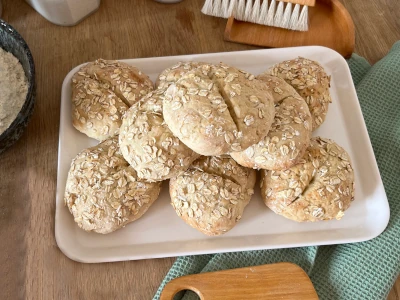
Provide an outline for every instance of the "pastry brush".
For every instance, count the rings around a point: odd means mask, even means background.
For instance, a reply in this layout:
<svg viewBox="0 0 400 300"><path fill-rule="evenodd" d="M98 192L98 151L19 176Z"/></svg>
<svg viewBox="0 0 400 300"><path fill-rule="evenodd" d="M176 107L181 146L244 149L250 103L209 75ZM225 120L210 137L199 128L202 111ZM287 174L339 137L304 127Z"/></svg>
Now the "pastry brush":
<svg viewBox="0 0 400 300"><path fill-rule="evenodd" d="M300 31L308 31L308 6L315 6L315 0L206 0L201 12L212 16L226 18L233 17L237 20L264 25L283 28Z"/></svg>

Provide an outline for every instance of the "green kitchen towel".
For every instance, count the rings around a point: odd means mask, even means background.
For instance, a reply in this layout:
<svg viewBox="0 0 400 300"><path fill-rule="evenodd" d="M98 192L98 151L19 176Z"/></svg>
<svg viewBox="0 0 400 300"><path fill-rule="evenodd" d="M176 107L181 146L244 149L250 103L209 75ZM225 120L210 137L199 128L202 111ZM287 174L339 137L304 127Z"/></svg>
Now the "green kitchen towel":
<svg viewBox="0 0 400 300"><path fill-rule="evenodd" d="M387 228L381 235L372 240L359 243L330 246L308 247L287 249L267 250L178 257L159 288L154 299L159 299L162 289L167 282L177 277L189 274L214 271L286 261L298 264L308 273L316 289L320 299L373 300L386 298L400 271L400 42L397 42L386 57L371 67L366 60L355 54L348 61L351 72L380 171L390 205L391 217ZM184 299L191 299L191 295L186 295Z"/></svg>

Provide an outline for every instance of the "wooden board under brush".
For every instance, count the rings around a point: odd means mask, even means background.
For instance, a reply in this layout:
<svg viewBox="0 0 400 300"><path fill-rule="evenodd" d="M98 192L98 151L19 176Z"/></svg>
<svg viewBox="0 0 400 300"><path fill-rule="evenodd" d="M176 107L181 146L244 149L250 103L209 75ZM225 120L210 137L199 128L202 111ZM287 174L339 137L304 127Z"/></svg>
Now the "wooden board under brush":
<svg viewBox="0 0 400 300"><path fill-rule="evenodd" d="M201 300L272 300L278 299L283 300L318 300L318 296L307 274L297 265L290 263L278 263L273 264L214 272L183 276L170 281L165 287L161 295L160 300L173 300L176 293L182 290L191 290L198 294Z"/></svg>
<svg viewBox="0 0 400 300"><path fill-rule="evenodd" d="M342 4L337 0L317 0L314 7L309 7L309 31L303 32L245 22L238 21L231 17L228 20L224 36L225 40L235 42L259 46L272 47L276 48L283 47L318 45L328 47L335 50L345 57L350 57L354 50L355 42L355 35L354 24L348 12Z"/></svg>

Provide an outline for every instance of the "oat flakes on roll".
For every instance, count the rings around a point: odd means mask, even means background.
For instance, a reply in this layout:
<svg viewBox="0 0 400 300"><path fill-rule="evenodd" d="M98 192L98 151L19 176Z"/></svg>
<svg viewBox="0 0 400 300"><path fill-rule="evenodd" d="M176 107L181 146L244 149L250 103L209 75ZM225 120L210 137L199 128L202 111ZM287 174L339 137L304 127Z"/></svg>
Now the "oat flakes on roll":
<svg viewBox="0 0 400 300"><path fill-rule="evenodd" d="M76 76L73 77L72 100L72 119L73 125L76 129L90 137L100 141L102 141L112 136L117 133L121 125L123 116L128 108L128 106L110 90L109 91L108 86L90 78L83 78L75 81Z"/></svg>
<svg viewBox="0 0 400 300"><path fill-rule="evenodd" d="M129 106L134 104L143 96L152 90L154 85L147 75L137 68L123 62L112 60L99 59L89 63L82 67L80 71L81 72L90 77L97 80L102 83L107 84L112 91L124 102Z"/></svg>
<svg viewBox="0 0 400 300"><path fill-rule="evenodd" d="M262 170L261 189L262 197L265 203L272 211L289 219L300 222L309 221L313 222L317 221L335 219L340 220L354 199L354 172L350 161L350 157L344 149L331 140L319 137L311 138L311 143L303 159L296 165L288 169L280 171L270 171Z"/></svg>
<svg viewBox="0 0 400 300"><path fill-rule="evenodd" d="M166 69L161 72L156 81L155 87L159 89L166 89L170 85L174 83L180 79L184 74L190 71L199 67L205 66L206 70L210 69L210 64L202 62L188 61L179 62L171 67ZM206 71L206 75L209 73Z"/></svg>
<svg viewBox="0 0 400 300"><path fill-rule="evenodd" d="M137 172L139 178L152 182L165 180L175 176L189 168L192 162L200 156L191 150L176 137L172 133L164 121L162 111L162 98L164 91L159 89L149 93L145 96L128 110L124 117L119 136L119 144L124 157Z"/></svg>
<svg viewBox="0 0 400 300"><path fill-rule="evenodd" d="M158 197L162 183L150 183L139 181L135 171L123 158L118 146L118 137L115 136L101 143L94 147L84 150L73 159L68 175L64 200L79 227L85 230L105 234L112 232L123 227L127 224L136 220L141 217Z"/></svg>
<svg viewBox="0 0 400 300"><path fill-rule="evenodd" d="M102 141L112 136L118 132L122 122L121 118L125 113L127 109L141 97L153 89L151 80L138 69L121 62L113 61L100 60L86 64L72 77L72 114L73 126L78 130L92 138Z"/></svg>
<svg viewBox="0 0 400 300"><path fill-rule="evenodd" d="M222 64L216 65L204 65L186 73L175 83L170 85L165 94L163 105L163 112L165 121L170 129L180 140L197 153L207 156L218 155L241 151L258 142L267 135L272 123L275 111L272 97L267 86L262 82L255 79L252 74Z"/></svg>
<svg viewBox="0 0 400 300"><path fill-rule="evenodd" d="M184 173L170 180L170 187L171 203L177 214L189 225L203 233L210 236L223 234L232 229L241 218L245 208L254 192L254 188L256 177L256 171L241 166L228 156L220 157L202 157L194 162L192 166Z"/></svg>
<svg viewBox="0 0 400 300"><path fill-rule="evenodd" d="M331 77L327 75L323 67L318 62L300 57L295 59L281 62L270 68L266 73L283 79L288 83L293 86L300 96L304 98L308 105L313 119L313 130L316 130L325 120L329 105L332 101L329 90Z"/></svg>
<svg viewBox="0 0 400 300"><path fill-rule="evenodd" d="M257 169L280 170L288 168L296 164L303 156L310 143L312 124L311 116L307 105L294 89L282 79L268 75L262 75L259 79L265 82L271 89L275 104L275 118L268 135L258 143L241 152L231 153L232 158L243 166Z"/></svg>
<svg viewBox="0 0 400 300"><path fill-rule="evenodd" d="M268 73L263 73L259 75L255 78L265 83L268 87L274 100L275 104L279 103L284 99L291 96L297 98L301 97L299 95L294 88L283 79L282 78L267 74Z"/></svg>

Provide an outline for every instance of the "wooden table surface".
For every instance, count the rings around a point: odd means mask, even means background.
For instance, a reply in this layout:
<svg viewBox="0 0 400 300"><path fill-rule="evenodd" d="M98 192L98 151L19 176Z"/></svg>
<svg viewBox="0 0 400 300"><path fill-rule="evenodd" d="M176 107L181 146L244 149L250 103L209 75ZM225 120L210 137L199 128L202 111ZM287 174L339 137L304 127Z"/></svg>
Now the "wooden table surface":
<svg viewBox="0 0 400 300"><path fill-rule="evenodd" d="M0 299L151 299L164 276L173 262L174 258L98 264L84 264L71 261L57 247L54 235L54 221L61 84L66 74L76 65L99 58L118 59L254 49L255 47L224 42L222 38L226 21L200 14L200 9L205 0L188 0L176 5L163 5L150 0L103 0L99 11L75 27L61 27L49 23L22 0L3 0L3 18L18 30L28 43L33 54L37 73L37 95L34 115L22 138L10 149L0 156ZM386 54L394 42L400 39L400 0L343 0L354 20L356 27L356 52L374 63ZM388 299L399 299L395 287Z"/></svg>

